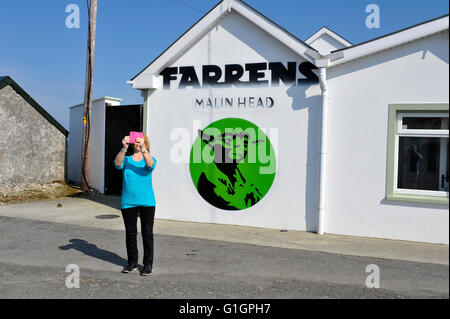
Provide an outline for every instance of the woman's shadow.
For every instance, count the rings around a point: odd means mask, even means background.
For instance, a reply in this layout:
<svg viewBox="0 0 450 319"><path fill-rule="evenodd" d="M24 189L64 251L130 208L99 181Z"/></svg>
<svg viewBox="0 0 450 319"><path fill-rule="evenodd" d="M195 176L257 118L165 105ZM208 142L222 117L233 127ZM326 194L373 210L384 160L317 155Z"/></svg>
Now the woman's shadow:
<svg viewBox="0 0 450 319"><path fill-rule="evenodd" d="M119 266L123 266L127 264L127 260L121 257L115 253L100 248L96 245L88 242L86 240L78 239L70 239L69 242L72 243L63 246L57 247L62 250L67 250L72 249L77 250L88 256L96 258L101 260L106 261Z"/></svg>

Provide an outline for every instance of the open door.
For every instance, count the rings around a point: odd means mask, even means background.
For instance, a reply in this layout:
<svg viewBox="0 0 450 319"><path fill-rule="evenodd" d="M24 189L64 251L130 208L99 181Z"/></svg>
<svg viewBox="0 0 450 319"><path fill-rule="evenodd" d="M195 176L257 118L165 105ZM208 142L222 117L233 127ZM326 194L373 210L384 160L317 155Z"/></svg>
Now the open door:
<svg viewBox="0 0 450 319"><path fill-rule="evenodd" d="M124 136L129 135L129 131L135 131L142 132L143 128L143 105L130 105L108 106L107 104L105 112L105 163L104 168L105 190L105 194L121 195L123 172L114 168L114 160L117 154L120 150L122 146L121 142ZM126 155L132 155L131 146L128 150Z"/></svg>

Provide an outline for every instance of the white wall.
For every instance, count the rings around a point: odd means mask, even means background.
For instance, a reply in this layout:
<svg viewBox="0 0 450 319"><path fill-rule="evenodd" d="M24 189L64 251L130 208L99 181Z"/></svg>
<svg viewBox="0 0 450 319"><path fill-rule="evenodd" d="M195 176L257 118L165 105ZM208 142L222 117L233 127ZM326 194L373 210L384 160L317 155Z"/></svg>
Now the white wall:
<svg viewBox="0 0 450 319"><path fill-rule="evenodd" d="M318 85L307 87L279 87L257 88L158 89L149 91L148 104L147 130L151 143L151 152L158 160L153 180L157 204L157 218L285 229L316 231L320 122L320 90ZM440 243L448 243L449 229L448 206L394 202L385 200L388 121L388 105L393 103L448 102L448 31L442 33L343 64L328 69L329 104L328 151L326 214L324 222L325 232L339 234ZM195 188L190 175L188 159L191 145L197 136L192 121L201 121L202 128L213 122L226 117L236 117L248 120L263 128L278 128L277 153L278 168L272 187L259 203L248 209L233 212L220 210L203 200ZM233 63L305 61L303 59L237 13L231 12L170 66L194 66L201 82L201 65L212 64L222 66ZM195 98L234 97L242 96L273 97L276 105L270 109L219 109L203 110L194 108ZM179 136L171 136L178 127L190 133L190 141L185 163L173 163L170 155L174 145L179 143ZM273 144L275 138L269 135Z"/></svg>
<svg viewBox="0 0 450 319"><path fill-rule="evenodd" d="M104 172L105 140L105 100L93 101L92 116L92 120L90 140L90 183L93 188L104 194Z"/></svg>
<svg viewBox="0 0 450 319"><path fill-rule="evenodd" d="M152 155L159 160L153 175L153 180L157 204L157 217L177 220L242 225L283 229L316 230L315 212L316 202L318 146L320 109L320 88L316 85L304 87L287 87L282 84L278 87L258 88L254 87L248 88L172 89L168 90L158 89L149 95L148 125L147 130L150 139ZM250 208L239 211L226 211L218 209L206 202L198 193L191 178L188 163L172 163L170 156L171 148L180 141L169 138L174 129L183 128L190 132L190 142L187 157L197 132L193 137L193 120L200 120L202 128L215 121L227 117L239 117L250 121L262 128L278 128L278 168L273 185L260 202ZM213 64L223 66L228 63L279 62L295 61L299 63L306 61L260 29L233 11L175 62L173 66L195 66L201 80L201 65ZM224 109L202 110L194 109L195 98L220 97L272 96L276 102L272 109ZM269 135L272 145L277 139Z"/></svg>
<svg viewBox="0 0 450 319"><path fill-rule="evenodd" d="M433 36L328 69L329 85L329 142L327 176L327 197L325 223L325 232L340 234L441 243L449 243L449 216L448 206L393 202L385 200L388 121L388 105L394 103L427 103L432 102L449 103L449 66L448 31Z"/></svg>
<svg viewBox="0 0 450 319"><path fill-rule="evenodd" d="M106 103L113 105L120 105L119 101L112 99L102 98L93 101L92 107L90 145L90 181L91 187L104 194L104 185L105 141L105 107ZM79 105L70 108L70 128L68 153L69 159L68 163L69 167L69 179L80 182L81 166L81 153L83 105Z"/></svg>

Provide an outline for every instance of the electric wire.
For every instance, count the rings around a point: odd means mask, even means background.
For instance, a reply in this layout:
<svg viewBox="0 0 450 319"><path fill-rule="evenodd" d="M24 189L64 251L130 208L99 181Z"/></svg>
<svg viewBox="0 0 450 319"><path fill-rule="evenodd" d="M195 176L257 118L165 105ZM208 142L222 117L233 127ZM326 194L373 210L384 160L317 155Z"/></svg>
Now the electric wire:
<svg viewBox="0 0 450 319"><path fill-rule="evenodd" d="M172 1L179 4L184 6L201 13L204 14L205 12L206 11L197 8L185 3L178 0L170 0Z"/></svg>

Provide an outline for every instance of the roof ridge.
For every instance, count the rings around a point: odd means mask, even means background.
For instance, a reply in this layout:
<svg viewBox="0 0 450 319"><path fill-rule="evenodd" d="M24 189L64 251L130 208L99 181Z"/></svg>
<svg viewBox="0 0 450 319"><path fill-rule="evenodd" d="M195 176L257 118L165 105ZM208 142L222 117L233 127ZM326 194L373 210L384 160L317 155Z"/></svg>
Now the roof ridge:
<svg viewBox="0 0 450 319"><path fill-rule="evenodd" d="M420 26L449 16L449 14L447 14L421 22L414 25L397 30L375 38L371 39L358 43L346 48L338 49L331 52L336 52L341 51L352 48L381 39L401 32Z"/></svg>
<svg viewBox="0 0 450 319"><path fill-rule="evenodd" d="M67 137L69 135L69 131L67 130L51 115L40 105L21 87L9 76L2 76L0 79L0 89L8 85L10 86L37 111L49 122Z"/></svg>
<svg viewBox="0 0 450 319"><path fill-rule="evenodd" d="M352 47L353 43L342 36L329 27L325 25L322 26L322 27L318 29L309 36L304 42L307 43L307 41L311 38L317 33L321 30L325 28L326 29L343 40L351 44Z"/></svg>
<svg viewBox="0 0 450 319"><path fill-rule="evenodd" d="M236 11L235 5L243 7L250 11L253 14L258 16L274 27L275 29L279 29L279 31L284 32L287 36L291 38L298 44L303 46L308 49L318 52L318 51L297 37L257 10L255 9L245 2L241 0L234 0L231 6ZM174 46L174 45L203 20L219 6L225 4L227 0L223 0L219 2L197 21L158 56L130 80L133 81L144 72L149 69L152 65ZM227 14L229 10L224 10L217 14L219 18ZM250 18L244 16L245 20ZM210 20L216 21L213 19L218 19L217 17ZM278 39L281 43L283 41ZM199 32L203 32L201 29ZM308 57L305 58L308 59Z"/></svg>

